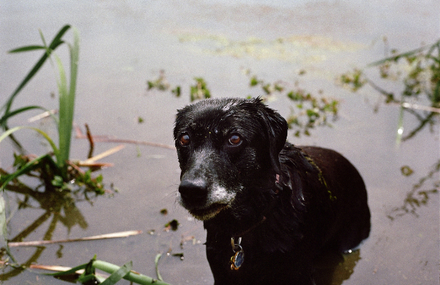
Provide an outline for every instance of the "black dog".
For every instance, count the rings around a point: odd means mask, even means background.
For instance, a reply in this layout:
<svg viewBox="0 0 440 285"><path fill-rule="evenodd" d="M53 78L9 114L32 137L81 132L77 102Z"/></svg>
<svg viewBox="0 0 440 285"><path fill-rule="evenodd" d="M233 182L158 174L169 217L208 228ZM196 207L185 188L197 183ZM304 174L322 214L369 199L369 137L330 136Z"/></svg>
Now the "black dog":
<svg viewBox="0 0 440 285"><path fill-rule="evenodd" d="M324 250L343 252L354 248L370 234L370 217L365 186L360 174L350 162L335 151L316 147L295 147L286 141L287 133L287 123L278 113L268 108L258 99L216 99L199 101L178 111L174 131L174 135L181 171L181 180L177 200L196 218L202 220L207 231L206 251L208 259L216 284L313 284L313 259Z"/></svg>

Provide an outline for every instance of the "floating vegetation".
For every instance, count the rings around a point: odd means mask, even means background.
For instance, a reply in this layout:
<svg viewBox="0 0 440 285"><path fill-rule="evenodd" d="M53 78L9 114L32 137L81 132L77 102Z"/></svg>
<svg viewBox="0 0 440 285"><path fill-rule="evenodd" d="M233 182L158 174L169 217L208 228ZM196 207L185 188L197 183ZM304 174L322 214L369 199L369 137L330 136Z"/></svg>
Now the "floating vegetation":
<svg viewBox="0 0 440 285"><path fill-rule="evenodd" d="M180 225L178 221L175 219L174 219L170 221L164 225L166 231L169 231L171 229L172 231L176 231L177 230L179 225Z"/></svg>
<svg viewBox="0 0 440 285"><path fill-rule="evenodd" d="M191 102L196 100L207 99L211 97L210 91L207 87L207 84L203 78L199 77L195 77L194 79L197 83L194 85L190 86L190 96Z"/></svg>
<svg viewBox="0 0 440 285"><path fill-rule="evenodd" d="M433 44L406 52L400 53L396 50L391 50L392 55L370 64L364 69L356 68L352 71L341 75L338 80L341 85L355 92L366 86L370 86L383 96L385 104L393 104L400 107L400 112L396 140L397 144L412 138L425 128L429 128L430 132L434 132L434 126L438 125L440 118L440 39ZM432 195L437 194L440 187L440 181L437 176L440 171L440 160L438 160L430 172L419 180L407 194L402 206L393 208L388 217L392 220L406 214L418 215L416 210L423 205L427 204ZM403 119L404 114L409 114L418 121L418 125L405 135ZM400 92L390 91L380 85L385 85L385 80L400 83ZM373 68L378 72L379 83L369 78L366 69ZM413 169L406 165L401 167L401 173L405 176L413 175ZM429 180L432 186L425 186Z"/></svg>
<svg viewBox="0 0 440 285"><path fill-rule="evenodd" d="M420 207L427 204L434 194L438 194L440 187L440 181L439 177L440 167L440 161L438 161L432 168L427 175L419 179L417 183L413 185L411 190L407 194L402 206L398 207L394 207L388 215L387 215L389 219L393 220L398 217L402 216L406 214L411 214L418 217L417 210ZM406 176L410 176L414 171L405 165L402 169L402 175ZM432 183L430 187L426 185L429 181Z"/></svg>
<svg viewBox="0 0 440 285"><path fill-rule="evenodd" d="M314 95L298 87L296 82L293 87L280 80L271 83L259 78L248 70L245 70L245 74L249 77L249 88L260 88L262 92L260 97L264 100L269 100L273 98L277 95L286 96L289 100L293 102L290 114L287 118L289 128L295 130L294 135L298 137L302 135L310 135L310 130L318 126L331 126L330 119L335 120L337 117L339 104L338 100L323 96L321 91L319 96ZM207 87L207 83L202 77L195 77L196 84L190 86L190 102L197 100L206 99L211 97L211 92ZM164 71L160 71L158 79L152 81L148 81L148 86L147 90L155 89L159 91L168 91L172 88L165 77ZM176 86L171 91L176 97L180 96L180 86ZM307 72L301 70L299 75L303 75ZM175 90L179 90L177 96Z"/></svg>
<svg viewBox="0 0 440 285"><path fill-rule="evenodd" d="M413 137L424 128L429 127L433 132L433 126L439 122L440 116L440 39L436 43L403 53L398 53L396 49L391 51L392 55L370 64L364 69L355 68L354 70L341 75L338 80L340 84L354 92L356 92L365 86L370 86L384 97L384 102L388 104L394 104L400 106L401 110L397 132L397 142L404 141ZM378 73L380 80L396 81L400 81L403 87L399 93L388 90L375 81L369 78L366 71L369 68L377 68ZM404 132L403 119L404 113L408 113L419 121L419 125L410 131L404 136Z"/></svg>
<svg viewBox="0 0 440 285"><path fill-rule="evenodd" d="M158 78L152 81L147 81L147 90L156 89L162 91L168 90L170 88L170 84L168 82L165 77L165 73L162 69L159 74Z"/></svg>
<svg viewBox="0 0 440 285"><path fill-rule="evenodd" d="M310 130L318 126L332 126L329 122L330 117L334 120L337 118L339 102L338 100L322 96L316 96L298 87L296 83L292 87L281 81L270 83L260 79L256 75L252 75L248 70L246 73L250 78L249 87L258 87L262 90L264 95L262 98L267 100L269 99L277 94L285 95L292 102L290 115L286 118L289 128L295 130L294 135L298 137L302 134L307 136L310 135Z"/></svg>
<svg viewBox="0 0 440 285"><path fill-rule="evenodd" d="M176 97L180 97L181 93L181 87L179 86L171 87L166 78L163 70L161 70L158 78L152 81L147 81L147 91L152 90L167 91L171 90L171 93ZM197 100L206 99L211 97L211 93L207 86L206 82L203 78L199 77L194 77L195 83L196 84L189 86L189 91L190 101L192 102Z"/></svg>
<svg viewBox="0 0 440 285"><path fill-rule="evenodd" d="M225 56L230 56L238 58L247 57L251 57L258 60L269 59L274 59L293 62L299 61L314 62L319 62L325 60L327 56L323 55L326 51L339 52L353 52L363 47L360 44L341 42L325 36L307 35L302 35L286 37L282 37L274 39L267 39L252 37L245 39L236 40L220 35L185 34L179 37L180 43L193 44L193 49L199 52Z"/></svg>

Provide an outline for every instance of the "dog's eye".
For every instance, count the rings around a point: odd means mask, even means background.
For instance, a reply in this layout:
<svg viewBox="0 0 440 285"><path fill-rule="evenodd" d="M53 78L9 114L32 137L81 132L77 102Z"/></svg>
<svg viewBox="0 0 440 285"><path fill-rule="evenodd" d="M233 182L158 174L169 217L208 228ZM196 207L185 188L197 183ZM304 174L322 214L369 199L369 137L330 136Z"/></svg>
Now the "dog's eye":
<svg viewBox="0 0 440 285"><path fill-rule="evenodd" d="M230 136L229 141L228 139L229 144L236 146L240 144L242 141L240 136L236 134L234 134Z"/></svg>
<svg viewBox="0 0 440 285"><path fill-rule="evenodd" d="M190 138L188 134L184 134L180 137L179 142L181 146L185 146L189 145L190 141Z"/></svg>

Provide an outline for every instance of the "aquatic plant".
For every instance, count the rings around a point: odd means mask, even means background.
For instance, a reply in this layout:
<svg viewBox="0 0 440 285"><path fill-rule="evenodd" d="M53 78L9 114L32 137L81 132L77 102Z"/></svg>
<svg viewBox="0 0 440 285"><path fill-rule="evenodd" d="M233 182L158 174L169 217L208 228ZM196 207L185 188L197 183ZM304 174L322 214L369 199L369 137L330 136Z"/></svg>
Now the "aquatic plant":
<svg viewBox="0 0 440 285"><path fill-rule="evenodd" d="M22 47L9 51L15 53L39 50L45 51L41 57L10 96L1 109L0 125L4 131L0 136L0 142L10 137L21 153L14 155L14 172L10 173L0 168L0 238L1 256L6 252L11 260L15 260L9 248L6 213L6 203L1 192L6 189L10 191L22 194L27 198L19 207L27 207L27 201L31 198L41 203L42 208L46 208L46 213L35 222L31 227L38 227L42 221L47 220L55 211L63 209L66 213L70 210L76 209L73 198L79 192L83 192L87 200L87 192L91 190L95 195L104 193L101 175L93 179L90 171L84 171L69 160L71 136L74 111L79 54L79 32L73 28L73 44L68 44L70 55L70 77L68 81L65 69L60 58L54 53L55 49L65 42L61 39L71 26L65 25L60 30L48 46L41 30L40 34L43 44ZM43 107L35 105L26 106L16 109L12 109L13 102L18 94L35 75L49 58L57 71L57 83L59 94L59 108L57 117ZM46 110L54 119L58 128L58 146L47 133L40 129L28 126L20 126L9 128L8 120L27 111L37 109ZM53 152L37 156L31 155L25 155L22 146L14 136L15 131L30 129L40 134L49 144ZM44 192L39 191L40 185L32 189L21 183L17 178L24 174L34 177L38 177L44 186ZM12 271L1 274L1 279L25 269L11 267ZM57 223L59 215L55 215L49 228L47 237L51 236L51 231L55 229L54 225ZM19 235L13 239L23 238L23 235Z"/></svg>
<svg viewBox="0 0 440 285"><path fill-rule="evenodd" d="M407 214L411 214L418 218L417 209L424 205L428 205L427 204L432 196L439 193L440 185L440 179L438 178L438 174L440 171L440 159L425 176L419 179L419 181L415 184L413 184L412 189L407 193L402 205L398 207L394 207L387 216L390 220L394 220L396 218ZM412 174L412 170L408 174L403 172L410 167L406 166L401 169L403 176L409 176ZM425 185L429 182L432 183L429 185Z"/></svg>
<svg viewBox="0 0 440 285"><path fill-rule="evenodd" d="M37 157L26 156L22 154L19 156L15 156L15 172L8 174L4 170L0 177L0 190L5 189L9 183L21 175L32 172L37 172L48 188L59 188L64 189L68 188L69 182L73 180L88 186L100 193L104 192L101 181L103 177L91 178L90 173L79 170L69 159L76 90L79 55L79 34L77 30L73 28L73 44L68 43L70 58L70 73L69 80L62 62L59 56L54 53L55 49L65 42L62 38L67 31L72 27L65 25L60 30L49 45L46 44L46 40L40 30L40 34L43 44L26 46L11 50L10 53L15 53L39 50L45 51L39 60L21 82L5 103L0 110L4 112L0 120L0 124L4 131L0 136L0 142L9 137L21 148L21 144L14 138L13 134L19 130L30 129L40 134L49 144L52 149L52 153L44 154ZM57 71L57 83L59 95L59 104L58 117L49 112L56 122L58 130L58 146L54 141L47 133L40 129L28 126L20 126L9 128L7 123L9 119L30 110L37 109L47 110L43 107L35 105L27 106L12 111L12 104L14 100L19 93L34 76L49 58Z"/></svg>
<svg viewBox="0 0 440 285"><path fill-rule="evenodd" d="M384 97L384 102L388 104L395 104L400 106L400 110L399 121L397 129L397 142L404 141L413 137L423 129L428 126L432 129L435 124L439 122L440 116L440 39L433 44L424 46L407 52L399 53L395 50L391 51L392 55L368 65L364 69L356 68L352 71L339 76L338 81L342 86L346 87L355 92L366 86L370 86ZM380 80L385 80L400 81L402 88L400 94L390 91L383 87L376 81L369 78L366 71L368 68L375 68L379 74ZM405 136L403 136L404 130L403 122L404 112L409 113L419 121L419 125L413 129Z"/></svg>
<svg viewBox="0 0 440 285"><path fill-rule="evenodd" d="M194 79L196 82L196 84L190 87L190 96L191 102L197 100L203 99L207 99L211 97L210 91L207 87L207 84L203 78L199 77L195 77Z"/></svg>
<svg viewBox="0 0 440 285"><path fill-rule="evenodd" d="M302 134L308 136L310 135L310 130L320 126L331 126L329 120L330 116L333 120L337 118L339 102L338 100L320 94L320 96L315 95L297 86L296 82L293 87L281 81L270 83L260 79L255 75L252 75L248 70L246 73L250 78L250 87L260 87L264 95L261 97L265 100L268 100L276 94L285 95L293 103L290 107L290 113L286 119L289 129L294 130L294 135L298 137ZM304 74L303 70L300 75Z"/></svg>
<svg viewBox="0 0 440 285"><path fill-rule="evenodd" d="M248 70L245 70L245 74L250 78L249 88L260 88L262 92L259 95L263 100L268 101L275 96L279 95L286 96L292 103L289 116L287 118L288 127L294 130L294 135L298 137L302 134L309 136L311 130L318 126L331 126L329 118L336 119L338 112L339 101L321 94L317 96L303 89L298 87L295 82L295 86L291 87L287 84L279 80L275 82L271 83L259 78ZM167 80L165 76L165 72L161 70L158 78L147 82L147 90L170 91L175 97L180 97L181 93L181 87L177 85L173 87ZM208 84L203 77L195 77L195 84L190 86L190 91L189 93L191 102L204 99L211 98L211 91L207 88ZM305 73L303 70L300 75Z"/></svg>
<svg viewBox="0 0 440 285"><path fill-rule="evenodd" d="M152 284L163 285L170 285L162 281L157 265L161 256L159 253L155 258L157 279L132 271L132 261L128 262L122 266L118 266L104 261L96 260L96 256L88 263L83 264L63 272L55 273L50 275L58 277L62 277L69 275L76 274L79 270L83 270L83 271L78 278L74 278L75 281L84 284L96 284L95 281L101 282L98 284L107 285L112 285L118 283L121 279L125 279L135 284L146 285ZM109 277L105 278L95 273L96 269L112 274Z"/></svg>
<svg viewBox="0 0 440 285"><path fill-rule="evenodd" d="M181 93L181 87L177 85L173 89L170 84L165 77L165 73L162 69L157 79L149 81L147 81L147 90L151 90L154 89L160 91L167 91L171 89L171 93L176 97L180 97ZM196 100L206 99L211 97L211 94L206 82L203 77L194 77L195 83L189 87L190 101L192 102Z"/></svg>
<svg viewBox="0 0 440 285"><path fill-rule="evenodd" d="M0 119L0 126L5 130L9 129L7 123L8 119L23 112L34 109L41 109L46 110L42 107L33 105L23 107L13 111L11 111L12 104L15 98L19 93L25 86L34 76L43 65L50 56L53 51L59 46L65 42L61 41L63 36L71 26L66 25L59 31L52 41L48 47L46 44L43 35L40 30L40 35L42 38L44 45L34 45L18 48L10 51L10 53L14 53L30 51L43 49L45 52L39 60L21 82L14 91L8 99L6 103L0 108L0 111L4 111L2 116ZM20 144L16 141L15 141L18 145Z"/></svg>
<svg viewBox="0 0 440 285"><path fill-rule="evenodd" d="M395 50L391 50L392 55L368 65L363 69L356 68L352 71L341 75L338 79L339 83L355 92L366 86L370 86L383 96L385 104L396 104L400 109L396 139L397 144L412 138L428 126L432 133L435 127L440 122L440 39L433 44L424 46L407 52L399 53ZM440 181L438 174L440 170L440 160L437 161L428 174L420 178L418 183L414 184L404 200L402 206L394 207L387 216L391 220L407 214L418 216L416 210L423 205L426 205L431 197L439 193ZM379 80L394 81L401 87L399 94L389 91L374 80L368 78L366 70L373 67L379 75ZM404 136L404 116L407 112L418 121L418 125ZM414 172L411 167L406 165L401 168L402 175L411 176Z"/></svg>

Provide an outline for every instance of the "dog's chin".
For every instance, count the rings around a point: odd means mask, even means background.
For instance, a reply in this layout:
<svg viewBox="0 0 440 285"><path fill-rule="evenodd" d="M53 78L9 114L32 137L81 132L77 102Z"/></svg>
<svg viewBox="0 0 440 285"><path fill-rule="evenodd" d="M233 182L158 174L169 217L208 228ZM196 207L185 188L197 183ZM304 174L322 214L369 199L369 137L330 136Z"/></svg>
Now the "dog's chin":
<svg viewBox="0 0 440 285"><path fill-rule="evenodd" d="M213 218L223 210L229 207L228 206L227 204L219 204L215 203L206 208L200 209L193 209L189 210L189 213L194 216L197 220L205 221L209 220Z"/></svg>

